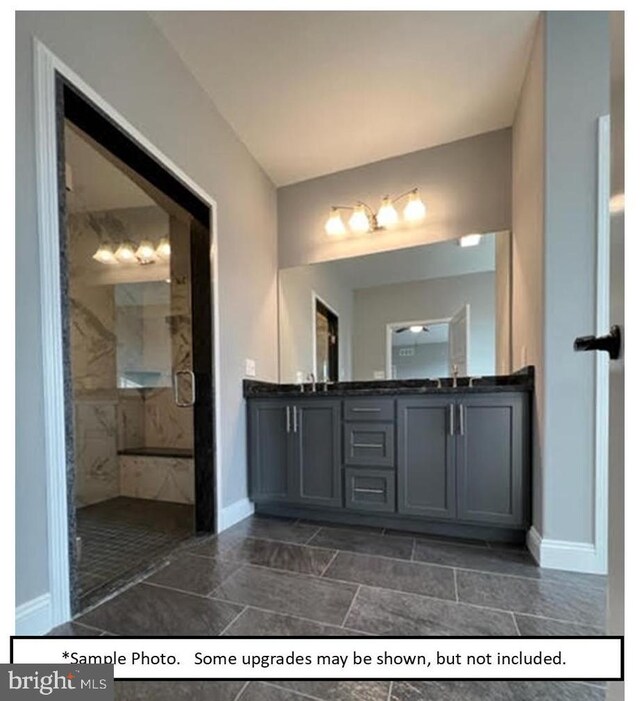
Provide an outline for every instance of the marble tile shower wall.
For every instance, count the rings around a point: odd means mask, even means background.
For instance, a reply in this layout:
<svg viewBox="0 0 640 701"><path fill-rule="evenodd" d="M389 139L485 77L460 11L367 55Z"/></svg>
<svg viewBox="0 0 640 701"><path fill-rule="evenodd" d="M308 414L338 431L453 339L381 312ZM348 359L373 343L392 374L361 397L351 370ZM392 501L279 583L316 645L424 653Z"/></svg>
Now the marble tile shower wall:
<svg viewBox="0 0 640 701"><path fill-rule="evenodd" d="M125 213L120 210L107 212L76 212L68 215L67 229L69 258L69 299L71 358L74 399L76 505L80 507L120 496L121 482L118 451L140 447L193 448L192 409L176 407L171 387L140 389L123 389L117 387L118 338L116 332L116 315L115 288L113 284L97 284L87 263L101 241L137 240ZM191 368L190 290L187 252L180 256L179 246L174 246L171 264L171 305L169 319L173 370ZM141 486L147 489L151 475L136 471L140 476ZM130 484L130 475L127 482L129 490L139 486ZM180 464L180 475L185 471Z"/></svg>

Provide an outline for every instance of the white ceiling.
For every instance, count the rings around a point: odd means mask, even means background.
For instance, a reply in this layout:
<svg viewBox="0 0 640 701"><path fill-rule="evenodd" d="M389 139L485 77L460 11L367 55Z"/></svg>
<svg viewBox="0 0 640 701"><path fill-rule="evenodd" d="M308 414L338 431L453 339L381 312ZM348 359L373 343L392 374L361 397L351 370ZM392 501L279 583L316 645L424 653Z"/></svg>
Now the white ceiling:
<svg viewBox="0 0 640 701"><path fill-rule="evenodd" d="M182 59L277 187L511 125L537 20L538 12L176 12L150 13Z"/></svg>
<svg viewBox="0 0 640 701"><path fill-rule="evenodd" d="M495 270L495 234L488 234L483 236L479 245L472 247L460 247L455 240L379 253L315 264L330 267L346 287L353 289L360 289L385 285L468 274Z"/></svg>

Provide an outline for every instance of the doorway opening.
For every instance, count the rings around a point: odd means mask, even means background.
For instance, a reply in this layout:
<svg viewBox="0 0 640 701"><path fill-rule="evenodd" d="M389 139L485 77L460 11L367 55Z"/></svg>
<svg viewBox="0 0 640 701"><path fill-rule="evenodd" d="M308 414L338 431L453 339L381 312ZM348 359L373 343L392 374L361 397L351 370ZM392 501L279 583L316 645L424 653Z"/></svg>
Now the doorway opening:
<svg viewBox="0 0 640 701"><path fill-rule="evenodd" d="M215 531L215 493L212 313L210 207L74 87L58 75L58 164L61 211L60 242L67 455L71 598L74 613L84 609L140 573L193 534Z"/></svg>
<svg viewBox="0 0 640 701"><path fill-rule="evenodd" d="M331 308L314 294L315 354L314 360L316 379L325 382L337 382L339 378L339 316Z"/></svg>

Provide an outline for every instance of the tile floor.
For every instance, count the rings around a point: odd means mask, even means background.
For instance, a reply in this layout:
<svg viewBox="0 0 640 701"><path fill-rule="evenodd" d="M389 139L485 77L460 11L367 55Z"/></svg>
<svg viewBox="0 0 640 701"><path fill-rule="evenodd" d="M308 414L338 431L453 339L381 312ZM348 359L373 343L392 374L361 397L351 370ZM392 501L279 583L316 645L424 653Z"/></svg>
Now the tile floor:
<svg viewBox="0 0 640 701"><path fill-rule="evenodd" d="M77 535L82 538L81 556L78 566L79 609L83 610L136 574L141 572L152 563L174 550L179 543L191 537L193 532L193 507L188 505L123 497L118 497L77 510Z"/></svg>
<svg viewBox="0 0 640 701"><path fill-rule="evenodd" d="M113 598L93 608L54 634L154 635L312 635L335 636L362 635L600 635L605 621L606 577L539 569L525 549L479 542L473 543L359 527L337 527L305 521L251 517L216 537L191 541L174 552L158 570ZM604 699L604 685L576 683L393 682L339 682L203 683L182 688L179 682L157 689L147 682L143 691L134 683L119 685L118 698L225 699L232 701L301 701L305 699L342 699L395 701L483 699L585 701Z"/></svg>

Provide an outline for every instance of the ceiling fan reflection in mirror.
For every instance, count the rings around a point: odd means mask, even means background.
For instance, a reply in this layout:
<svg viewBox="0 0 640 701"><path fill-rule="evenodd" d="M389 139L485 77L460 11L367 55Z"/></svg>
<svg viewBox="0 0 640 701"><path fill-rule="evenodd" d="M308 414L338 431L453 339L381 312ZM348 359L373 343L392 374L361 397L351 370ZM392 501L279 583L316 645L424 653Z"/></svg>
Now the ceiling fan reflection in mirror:
<svg viewBox="0 0 640 701"><path fill-rule="evenodd" d="M427 333L431 331L428 326L422 325L413 325L409 326L403 327L395 329L395 333L403 333L407 331L417 334L423 332Z"/></svg>

